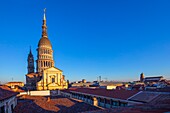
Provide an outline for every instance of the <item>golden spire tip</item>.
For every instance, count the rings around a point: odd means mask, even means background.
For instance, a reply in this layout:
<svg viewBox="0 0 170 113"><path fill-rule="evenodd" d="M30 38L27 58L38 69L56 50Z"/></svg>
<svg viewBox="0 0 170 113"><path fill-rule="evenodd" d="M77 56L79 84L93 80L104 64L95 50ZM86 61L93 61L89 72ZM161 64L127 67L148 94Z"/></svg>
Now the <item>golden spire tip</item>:
<svg viewBox="0 0 170 113"><path fill-rule="evenodd" d="M44 14L46 12L46 8L44 8Z"/></svg>
<svg viewBox="0 0 170 113"><path fill-rule="evenodd" d="M45 17L46 9L45 7L44 10L44 20L46 20L46 15Z"/></svg>

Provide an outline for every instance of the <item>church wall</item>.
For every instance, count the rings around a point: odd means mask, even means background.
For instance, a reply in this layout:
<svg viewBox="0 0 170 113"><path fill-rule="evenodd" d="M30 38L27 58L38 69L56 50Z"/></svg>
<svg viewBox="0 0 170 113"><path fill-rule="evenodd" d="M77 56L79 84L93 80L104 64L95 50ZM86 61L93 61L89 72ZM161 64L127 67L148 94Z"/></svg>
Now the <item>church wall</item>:
<svg viewBox="0 0 170 113"><path fill-rule="evenodd" d="M62 71L54 67L50 68L49 68L43 71L43 77L41 81L37 83L37 90L47 90L62 89L67 89L68 85L66 81L64 80L64 76L62 75Z"/></svg>

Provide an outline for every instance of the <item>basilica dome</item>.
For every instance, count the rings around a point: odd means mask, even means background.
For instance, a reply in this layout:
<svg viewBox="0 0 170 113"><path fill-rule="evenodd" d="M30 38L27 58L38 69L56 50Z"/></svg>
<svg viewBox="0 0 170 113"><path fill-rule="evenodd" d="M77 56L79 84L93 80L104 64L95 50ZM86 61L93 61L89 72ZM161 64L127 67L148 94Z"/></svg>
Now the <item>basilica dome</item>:
<svg viewBox="0 0 170 113"><path fill-rule="evenodd" d="M52 48L52 46L49 39L45 37L43 37L39 40L38 47L47 47Z"/></svg>

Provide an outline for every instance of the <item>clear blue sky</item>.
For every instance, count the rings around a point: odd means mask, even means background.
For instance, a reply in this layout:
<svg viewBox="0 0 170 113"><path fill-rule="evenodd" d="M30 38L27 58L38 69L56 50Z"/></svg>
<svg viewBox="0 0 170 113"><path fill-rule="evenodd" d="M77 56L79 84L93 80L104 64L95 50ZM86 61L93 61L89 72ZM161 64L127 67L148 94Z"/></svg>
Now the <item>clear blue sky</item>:
<svg viewBox="0 0 170 113"><path fill-rule="evenodd" d="M136 80L139 78L139 74L143 71L146 76L162 75L166 78L170 79L170 1L168 0L110 0L5 0L0 2L0 46L1 50L0 55L0 81L5 82L13 80L16 81L25 81L25 75L27 72L27 56L29 51L29 47L31 45L35 60L37 55L36 51L38 42L41 37L41 29L43 14L43 9L47 7L47 16L48 36L53 46L54 54L55 66L63 70L67 80L74 81L84 79L89 81L96 80L98 75L109 80L125 80L123 81Z"/></svg>

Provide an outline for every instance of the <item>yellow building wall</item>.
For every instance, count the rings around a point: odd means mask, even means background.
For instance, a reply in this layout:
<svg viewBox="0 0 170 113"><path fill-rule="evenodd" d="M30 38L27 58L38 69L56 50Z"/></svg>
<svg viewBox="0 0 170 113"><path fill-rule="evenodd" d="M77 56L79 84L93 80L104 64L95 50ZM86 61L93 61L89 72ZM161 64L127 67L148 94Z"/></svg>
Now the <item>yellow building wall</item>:
<svg viewBox="0 0 170 113"><path fill-rule="evenodd" d="M37 90L49 90L62 89L66 89L68 88L68 84L63 75L62 76L62 71L54 67L50 67L52 68L45 69L43 72L42 78L37 84Z"/></svg>

